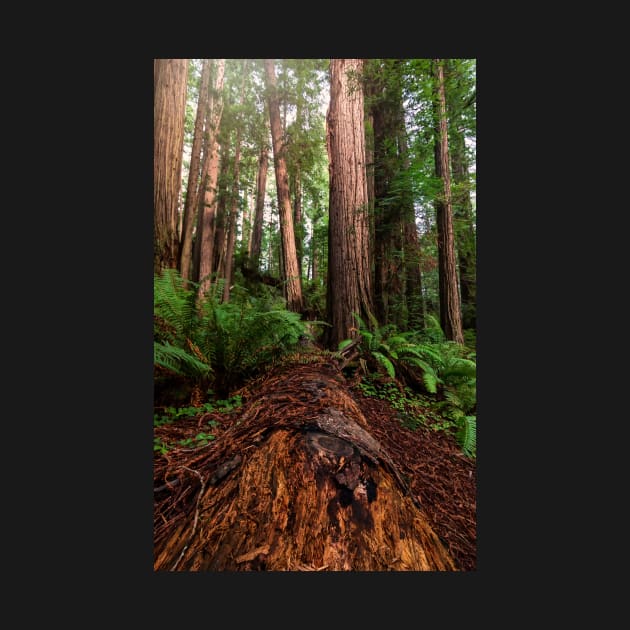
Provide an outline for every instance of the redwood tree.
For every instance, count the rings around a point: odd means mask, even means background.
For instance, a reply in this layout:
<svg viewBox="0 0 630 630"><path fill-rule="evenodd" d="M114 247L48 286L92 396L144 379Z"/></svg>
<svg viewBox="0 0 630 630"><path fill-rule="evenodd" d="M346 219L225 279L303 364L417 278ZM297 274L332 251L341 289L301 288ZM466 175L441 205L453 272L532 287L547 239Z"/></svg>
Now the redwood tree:
<svg viewBox="0 0 630 630"><path fill-rule="evenodd" d="M447 339L462 344L464 343L461 314L461 306L458 282L458 272L455 253L455 243L453 225L448 137L448 131L444 82L443 59L434 59L433 67L435 83L435 97L438 131L435 143L436 173L443 181L443 198L438 201L437 206L439 284L440 288L440 323Z"/></svg>
<svg viewBox="0 0 630 630"><path fill-rule="evenodd" d="M216 141L218 134L223 108L222 92L225 66L225 59L218 59L216 66L216 71L211 112L209 125L208 158L206 167L203 202L203 207L200 211L196 237L199 244L199 267L198 274L199 284L198 293L202 297L209 289L211 280L213 253L213 224L215 213L216 196L219 162L218 146Z"/></svg>
<svg viewBox="0 0 630 630"><path fill-rule="evenodd" d="M299 312L303 310L303 303L301 283L301 274L298 264L295 240L295 234L292 208L290 198L288 176L285 157L286 151L281 124L274 63L274 59L265 59L266 83L270 121L279 212L282 250L283 274L286 289L287 308L292 311Z"/></svg>
<svg viewBox="0 0 630 630"><path fill-rule="evenodd" d="M266 143L263 143L258 160L258 165L256 185L255 210L252 232L249 251L249 264L252 269L258 271L259 269L262 239L263 219L264 206L268 165L268 147Z"/></svg>
<svg viewBox="0 0 630 630"><path fill-rule="evenodd" d="M190 279L190 270L192 255L192 243L194 219L199 202L200 185L203 181L200 171L201 152L204 129L204 121L206 117L209 96L208 89L209 85L211 64L209 59L204 59L202 69L194 131L186 198L183 216L181 242L180 247L179 266L182 277L186 279Z"/></svg>
<svg viewBox="0 0 630 630"><path fill-rule="evenodd" d="M188 63L188 59L154 59L154 272L159 273L163 268L177 268L179 241L177 231L177 217L182 165Z"/></svg>
<svg viewBox="0 0 630 630"><path fill-rule="evenodd" d="M368 322L372 316L372 290L369 249L368 196L367 188L364 125L364 96L359 80L363 65L362 59L330 59L330 102L327 117L327 146L329 158L329 222L327 308L327 319L331 326L327 332L327 345L335 350L340 341L356 336L354 312Z"/></svg>

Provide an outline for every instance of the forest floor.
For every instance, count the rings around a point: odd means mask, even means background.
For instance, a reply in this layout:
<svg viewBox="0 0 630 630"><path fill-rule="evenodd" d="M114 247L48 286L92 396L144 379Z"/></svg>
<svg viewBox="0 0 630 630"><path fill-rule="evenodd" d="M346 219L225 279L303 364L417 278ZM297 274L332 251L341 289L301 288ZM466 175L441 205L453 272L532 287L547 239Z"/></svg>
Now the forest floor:
<svg viewBox="0 0 630 630"><path fill-rule="evenodd" d="M444 432L421 426L412 429L404 425L398 413L387 401L365 396L359 387L360 379L358 375L346 379L343 385L346 391L356 403L367 420L370 433L387 453L411 492L423 508L434 530L461 571L476 570L476 498L477 478L475 461L464 456L454 437ZM166 424L155 428L155 437L171 444L198 436L201 427L210 421L215 438L207 448L214 449L219 447L223 434L230 434L240 419L249 399L263 395L273 395L274 379L260 378L239 390L244 406L229 412L206 413L197 417L180 418L174 424ZM166 456L155 454L154 481L155 487L164 487L164 481L181 459L175 451L169 451ZM273 373L290 373L300 369L299 365L288 364ZM162 493L157 492L155 501L157 514Z"/></svg>

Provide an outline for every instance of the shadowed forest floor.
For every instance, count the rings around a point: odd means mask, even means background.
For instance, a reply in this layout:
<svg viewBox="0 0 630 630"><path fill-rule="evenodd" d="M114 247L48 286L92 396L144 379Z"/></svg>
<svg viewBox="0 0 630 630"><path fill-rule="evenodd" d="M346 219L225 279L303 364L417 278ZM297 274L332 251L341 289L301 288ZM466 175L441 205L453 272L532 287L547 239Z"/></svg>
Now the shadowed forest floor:
<svg viewBox="0 0 630 630"><path fill-rule="evenodd" d="M341 394L349 396L366 421L366 430L378 443L378 449L391 464L397 478L407 489L459 571L476 570L476 466L474 461L464 456L454 438L442 432L422 427L411 429L403 426L396 412L386 401L364 396L357 385L361 377L346 378L335 366L297 364L283 364L240 390L243 406L229 413L205 413L155 428L155 436L170 443L193 437L211 421L215 440L201 448L174 448L165 455L156 455L154 462L154 532L157 555L167 556L169 565L177 565L189 545L182 549L185 527L187 540L203 535L202 514L214 514L212 501L200 502L209 485L223 483L259 445L275 432L297 426L312 411L316 412L324 389L317 390L316 369L332 380ZM262 570L254 561L256 553L240 555L238 570ZM361 433L348 438L356 444L364 438L364 453L369 456L372 442ZM269 544L260 544L253 550L269 554ZM226 505L236 492L233 488L224 497ZM199 549L208 549L211 545L209 536ZM322 569L301 568L297 570L322 570L327 565L321 562ZM223 507L216 513L222 515L227 511ZM177 541L172 543L163 542L170 538ZM195 565L191 558L188 570Z"/></svg>

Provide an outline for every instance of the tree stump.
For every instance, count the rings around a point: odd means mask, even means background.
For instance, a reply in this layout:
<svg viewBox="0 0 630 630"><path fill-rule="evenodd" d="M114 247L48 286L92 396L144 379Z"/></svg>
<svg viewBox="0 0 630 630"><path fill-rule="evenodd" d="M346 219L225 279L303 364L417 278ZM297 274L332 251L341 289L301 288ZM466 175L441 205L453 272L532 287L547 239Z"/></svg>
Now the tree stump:
<svg viewBox="0 0 630 630"><path fill-rule="evenodd" d="M412 495L382 446L370 433L368 422L349 393L342 374L333 366L323 363L286 366L262 380L246 401L238 420L215 442L193 451L174 453L156 477L154 561L155 571L452 571L458 568L431 525L418 500Z"/></svg>

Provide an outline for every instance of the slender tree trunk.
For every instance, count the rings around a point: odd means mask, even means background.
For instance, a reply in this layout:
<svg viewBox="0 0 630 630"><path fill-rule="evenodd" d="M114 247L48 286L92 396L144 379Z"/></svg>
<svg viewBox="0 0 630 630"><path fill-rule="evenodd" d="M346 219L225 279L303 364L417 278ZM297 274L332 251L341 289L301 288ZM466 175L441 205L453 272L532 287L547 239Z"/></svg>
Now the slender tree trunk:
<svg viewBox="0 0 630 630"><path fill-rule="evenodd" d="M294 215L295 237L296 252L298 267L301 275L302 268L303 246L303 237L304 233L302 219L302 202L301 179L300 166L298 162L296 166L296 172L294 180Z"/></svg>
<svg viewBox="0 0 630 630"><path fill-rule="evenodd" d="M268 168L268 146L265 144L261 149L258 162L258 167L256 187L256 197L254 221L252 232L251 246L249 254L250 265L253 269L258 270L260 265L260 260L262 237L266 183Z"/></svg>
<svg viewBox="0 0 630 630"><path fill-rule="evenodd" d="M330 175L329 194L329 232L328 255L327 315L330 325L326 341L329 348L336 349L341 340L357 337L355 313L369 323L373 315L371 273L370 264L367 181L365 162L364 99L358 76L362 70L363 62L359 59L330 59L330 102L327 118L327 145Z"/></svg>
<svg viewBox="0 0 630 630"><path fill-rule="evenodd" d="M303 308L303 303L301 283L301 274L298 265L295 243L295 233L289 191L288 177L285 158L286 148L283 142L277 93L274 63L273 59L265 59L269 109L279 210L283 266L283 279L286 283L286 296L288 309L295 312L301 312Z"/></svg>
<svg viewBox="0 0 630 630"><path fill-rule="evenodd" d="M209 86L211 65L210 60L204 58L202 69L194 131L186 198L183 215L181 244L180 249L179 266L181 274L184 279L190 279L190 270L192 258L192 240L195 215L198 207L202 178L200 171L200 161L203 136L203 129L209 103L209 95L208 90Z"/></svg>
<svg viewBox="0 0 630 630"><path fill-rule="evenodd" d="M210 132L209 144L210 158L208 162L206 177L206 187L203 210L200 217L198 234L199 246L199 269L198 276L199 280L198 295L201 299L210 288L212 269L215 208L218 174L219 148L217 144L217 140L223 108L222 94L225 68L225 59L218 59L216 67L216 73Z"/></svg>
<svg viewBox="0 0 630 630"><path fill-rule="evenodd" d="M474 328L476 324L476 294L475 235L472 224L472 206L468 187L469 185L468 165L465 152L464 136L460 133L455 133L451 161L454 182L458 185L459 193L454 201L454 219L461 225L456 231L458 246L458 253L463 321L463 328Z"/></svg>
<svg viewBox="0 0 630 630"><path fill-rule="evenodd" d="M162 269L177 267L179 246L177 229L178 215L178 204L181 182L188 63L189 59L154 59L154 272L159 274Z"/></svg>
<svg viewBox="0 0 630 630"><path fill-rule="evenodd" d="M239 183L241 148L241 124L239 120L236 136L232 193L231 197L230 212L228 219L228 225L225 256L225 281L223 295L223 301L228 303L230 296L231 286L233 278L234 254L237 226L237 218L239 202ZM247 60L244 58L242 66L242 80L240 98L240 105L243 106L244 101Z"/></svg>
<svg viewBox="0 0 630 630"><path fill-rule="evenodd" d="M213 268L217 273L218 278L225 278L225 250L227 223L227 192L223 187L216 192L218 198L214 226ZM221 182L226 182L229 165L229 158L227 144L222 154L221 169L219 177Z"/></svg>
<svg viewBox="0 0 630 630"><path fill-rule="evenodd" d="M439 130L439 152L439 174L443 182L444 202L439 204L437 221L438 227L438 240L441 314L440 319L446 338L460 344L464 343L461 315L461 308L459 291L453 227L448 138L445 92L444 85L443 62L439 59L434 59L434 66L437 95Z"/></svg>
<svg viewBox="0 0 630 630"><path fill-rule="evenodd" d="M404 294L407 306L407 327L414 329L422 329L424 325L424 310L422 292L421 261L421 250L416 220L411 181L407 175L410 169L407 136L404 118L404 108L401 94L397 100L398 110L398 146L401 169L406 174L402 184L401 201L401 218L403 225L404 276L405 280Z"/></svg>

